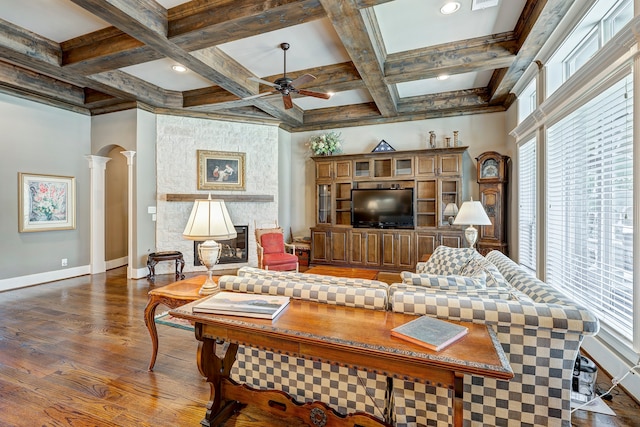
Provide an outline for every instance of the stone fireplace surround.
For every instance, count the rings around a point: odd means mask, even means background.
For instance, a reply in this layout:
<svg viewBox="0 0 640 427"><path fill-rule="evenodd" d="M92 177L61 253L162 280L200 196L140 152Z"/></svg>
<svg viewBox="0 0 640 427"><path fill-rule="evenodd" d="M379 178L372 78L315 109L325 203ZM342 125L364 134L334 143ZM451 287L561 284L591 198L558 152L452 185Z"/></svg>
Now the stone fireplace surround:
<svg viewBox="0 0 640 427"><path fill-rule="evenodd" d="M168 194L195 194L204 199L210 192L197 190L197 150L206 150L245 153L245 191L212 191L212 196L253 195L269 195L269 201L257 200L252 201L230 200L225 202L233 224L246 224L248 228L247 262L217 265L221 270L249 265L257 266L257 249L253 235L255 220L276 220L278 216L278 174L273 172L278 170L278 130L277 126L163 115L157 115L157 155L157 194L156 251L178 250L184 254L185 272L206 272L205 266L194 266L193 242L183 238L182 234L193 205L193 199L181 201L168 201ZM162 263L157 268L156 274L171 274L170 268Z"/></svg>

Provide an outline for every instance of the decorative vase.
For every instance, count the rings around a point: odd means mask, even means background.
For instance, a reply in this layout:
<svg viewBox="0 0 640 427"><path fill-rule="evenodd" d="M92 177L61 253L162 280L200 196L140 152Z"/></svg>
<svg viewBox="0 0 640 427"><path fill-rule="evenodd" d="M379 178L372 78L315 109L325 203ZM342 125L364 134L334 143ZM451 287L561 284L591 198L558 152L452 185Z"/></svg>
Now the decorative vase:
<svg viewBox="0 0 640 427"><path fill-rule="evenodd" d="M455 147L459 146L459 141L458 137L459 131L453 131L453 146Z"/></svg>
<svg viewBox="0 0 640 427"><path fill-rule="evenodd" d="M430 148L436 148L436 136L434 131L429 131L429 144Z"/></svg>

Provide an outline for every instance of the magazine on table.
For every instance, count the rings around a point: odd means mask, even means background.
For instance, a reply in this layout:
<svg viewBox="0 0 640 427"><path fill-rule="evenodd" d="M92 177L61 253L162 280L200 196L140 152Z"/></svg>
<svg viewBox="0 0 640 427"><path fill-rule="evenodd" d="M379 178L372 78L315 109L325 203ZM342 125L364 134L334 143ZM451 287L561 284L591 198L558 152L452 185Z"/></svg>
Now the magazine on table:
<svg viewBox="0 0 640 427"><path fill-rule="evenodd" d="M267 295L235 292L221 291L193 305L193 313L207 313L240 316L258 318L273 319L280 314L289 303L291 297L275 295Z"/></svg>
<svg viewBox="0 0 640 427"><path fill-rule="evenodd" d="M413 320L397 327L391 330L391 336L400 338L435 351L439 351L465 336L468 332L468 328L464 326L427 316L421 316Z"/></svg>

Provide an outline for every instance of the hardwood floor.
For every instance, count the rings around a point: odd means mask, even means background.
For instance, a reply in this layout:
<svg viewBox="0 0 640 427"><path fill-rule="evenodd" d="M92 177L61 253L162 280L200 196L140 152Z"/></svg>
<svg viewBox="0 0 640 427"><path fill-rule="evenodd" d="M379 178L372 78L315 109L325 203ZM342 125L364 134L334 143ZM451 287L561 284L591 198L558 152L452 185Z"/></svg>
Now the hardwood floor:
<svg viewBox="0 0 640 427"><path fill-rule="evenodd" d="M158 275L154 285L144 280L126 280L126 268L118 268L107 273L64 280L18 290L0 293L0 427L19 426L198 426L204 414L210 389L198 372L195 361L197 343L191 332L159 325L159 352L154 372L147 371L151 350L150 337L142 319L148 290L173 282L173 275ZM614 426L619 427L640 426L640 407L620 391L615 391L611 406L618 416L612 417L580 411L573 415L574 427ZM243 411L225 423L225 427L260 426L277 426L268 415L253 411ZM609 380L602 375L597 382L605 389ZM291 420L284 425L291 427L305 424Z"/></svg>

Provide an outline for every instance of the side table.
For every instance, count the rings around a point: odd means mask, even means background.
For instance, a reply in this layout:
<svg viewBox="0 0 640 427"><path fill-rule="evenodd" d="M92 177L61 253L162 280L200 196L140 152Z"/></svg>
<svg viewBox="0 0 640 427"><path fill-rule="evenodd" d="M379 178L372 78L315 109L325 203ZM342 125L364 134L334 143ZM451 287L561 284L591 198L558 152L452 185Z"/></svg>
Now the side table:
<svg viewBox="0 0 640 427"><path fill-rule="evenodd" d="M170 309L174 309L183 305L203 297L198 293L207 276L197 276L172 283L163 287L148 291L148 302L144 312L145 323L150 333L152 344L152 355L148 370L152 371L155 364L158 350L158 337L155 316L156 309L159 304L163 304ZM216 284L220 276L212 276L213 279Z"/></svg>
<svg viewBox="0 0 640 427"><path fill-rule="evenodd" d="M175 271L176 279L184 279L183 271L185 263L182 252L177 251L165 251L161 252L156 252L148 254L147 265L149 272L146 278L151 281L155 281L155 266L158 262L163 261L171 261L175 260Z"/></svg>

